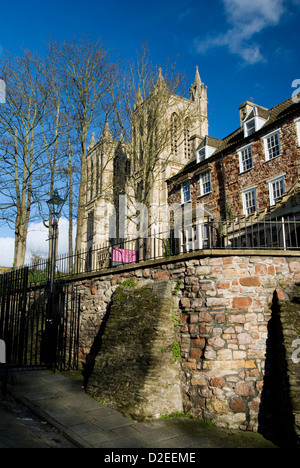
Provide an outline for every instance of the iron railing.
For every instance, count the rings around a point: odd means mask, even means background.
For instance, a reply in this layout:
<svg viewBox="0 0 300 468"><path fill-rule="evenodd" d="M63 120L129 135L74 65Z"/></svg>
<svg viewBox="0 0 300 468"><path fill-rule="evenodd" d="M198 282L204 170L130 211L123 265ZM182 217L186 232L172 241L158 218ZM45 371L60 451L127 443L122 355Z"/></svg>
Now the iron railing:
<svg viewBox="0 0 300 468"><path fill-rule="evenodd" d="M6 363L17 365L21 367L38 367L45 366L62 370L77 369L78 364L80 301L80 295L77 284L60 281L56 284L55 293L52 297L49 293L48 283L44 284L29 285L29 268L25 267L0 275L0 338L6 344Z"/></svg>
<svg viewBox="0 0 300 468"><path fill-rule="evenodd" d="M298 250L300 246L300 221L296 217L269 219L258 219L254 216L239 218L226 222L218 222L209 220L180 229L157 233L145 238L129 239L102 247L92 247L70 256L62 255L57 258L56 264L55 279L98 271L122 265L139 263L148 260L161 259L185 253L207 249L239 249ZM29 283L49 282L50 278L50 266L48 260L42 260L29 266Z"/></svg>

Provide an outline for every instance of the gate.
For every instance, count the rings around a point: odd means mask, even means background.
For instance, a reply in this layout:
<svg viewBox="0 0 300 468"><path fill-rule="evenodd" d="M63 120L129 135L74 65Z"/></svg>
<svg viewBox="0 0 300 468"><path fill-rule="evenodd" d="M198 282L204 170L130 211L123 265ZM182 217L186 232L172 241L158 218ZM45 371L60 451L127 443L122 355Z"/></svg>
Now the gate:
<svg viewBox="0 0 300 468"><path fill-rule="evenodd" d="M78 363L80 296L76 287L72 283L62 282L55 283L54 293L50 295L49 284L33 284L28 282L28 267L0 275L0 337L6 344L6 363L23 367L44 367L61 370L77 369Z"/></svg>

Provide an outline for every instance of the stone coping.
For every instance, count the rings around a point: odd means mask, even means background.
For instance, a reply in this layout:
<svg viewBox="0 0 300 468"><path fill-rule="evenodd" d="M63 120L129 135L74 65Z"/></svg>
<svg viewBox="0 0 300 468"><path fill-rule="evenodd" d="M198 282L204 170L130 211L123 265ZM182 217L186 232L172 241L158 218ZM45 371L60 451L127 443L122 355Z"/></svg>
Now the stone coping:
<svg viewBox="0 0 300 468"><path fill-rule="evenodd" d="M246 256L253 257L257 256L274 257L300 258L300 250L290 250L250 249L203 249L198 251L194 251L169 257L163 257L156 259L142 261L134 264L133 263L99 270L91 272L87 272L76 275L63 277L63 281L72 281L90 279L101 276L107 276L113 274L117 274L152 267L157 267L161 265L179 262L183 262L195 259L210 257L226 257L230 256L234 257L239 256L245 257Z"/></svg>

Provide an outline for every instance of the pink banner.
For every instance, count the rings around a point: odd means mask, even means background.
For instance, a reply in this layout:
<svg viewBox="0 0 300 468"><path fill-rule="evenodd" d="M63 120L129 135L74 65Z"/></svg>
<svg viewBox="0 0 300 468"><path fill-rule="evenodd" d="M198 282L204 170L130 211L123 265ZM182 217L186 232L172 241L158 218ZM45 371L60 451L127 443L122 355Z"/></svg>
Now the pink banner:
<svg viewBox="0 0 300 468"><path fill-rule="evenodd" d="M119 249L113 248L112 255L112 260L113 262L124 263L137 263L137 252L132 250L123 249Z"/></svg>

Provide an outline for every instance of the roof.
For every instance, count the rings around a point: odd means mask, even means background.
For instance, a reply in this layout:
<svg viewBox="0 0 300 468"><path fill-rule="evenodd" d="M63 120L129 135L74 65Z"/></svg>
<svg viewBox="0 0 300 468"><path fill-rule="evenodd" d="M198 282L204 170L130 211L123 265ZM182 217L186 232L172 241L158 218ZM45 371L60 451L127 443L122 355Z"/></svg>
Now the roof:
<svg viewBox="0 0 300 468"><path fill-rule="evenodd" d="M208 146L218 148L222 142L222 140L214 138L209 136L205 136L199 145L197 149L200 149L206 146Z"/></svg>
<svg viewBox="0 0 300 468"><path fill-rule="evenodd" d="M262 127L257 131L247 137L244 137L244 131L243 127L240 127L222 140L210 137L208 137L209 141L220 142L216 150L211 157L202 162L197 163L196 156L182 169L174 176L169 179L174 181L182 175L195 169L202 164L222 155L225 155L233 151L237 148L247 144L247 143L259 138L268 131L272 129L276 124L286 120L288 118L293 118L294 115L300 111L300 101L295 103L295 99L289 97L289 99L275 106L268 111L268 118ZM202 141L200 145L205 141L206 136Z"/></svg>
<svg viewBox="0 0 300 468"><path fill-rule="evenodd" d="M270 110L267 109L257 105L254 105L253 107L244 121L245 122L251 119L256 116L260 117L263 119L267 120L270 116Z"/></svg>

